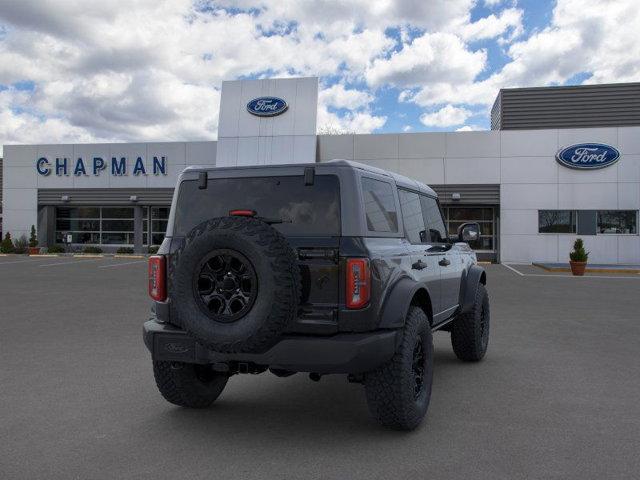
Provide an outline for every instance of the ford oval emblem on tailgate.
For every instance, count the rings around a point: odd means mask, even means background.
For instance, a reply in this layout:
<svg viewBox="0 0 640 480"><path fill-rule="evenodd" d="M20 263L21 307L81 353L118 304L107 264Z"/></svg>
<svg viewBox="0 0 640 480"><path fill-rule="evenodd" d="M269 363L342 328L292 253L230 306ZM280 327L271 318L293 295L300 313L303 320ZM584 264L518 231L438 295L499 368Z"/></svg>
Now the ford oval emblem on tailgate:
<svg viewBox="0 0 640 480"><path fill-rule="evenodd" d="M582 144L578 144L567 147L559 151L556 156L557 161L561 164L570 168L577 169L584 169L588 170L604 168L613 164L618 161L620 154L617 149L608 145L596 143L586 143Z"/></svg>

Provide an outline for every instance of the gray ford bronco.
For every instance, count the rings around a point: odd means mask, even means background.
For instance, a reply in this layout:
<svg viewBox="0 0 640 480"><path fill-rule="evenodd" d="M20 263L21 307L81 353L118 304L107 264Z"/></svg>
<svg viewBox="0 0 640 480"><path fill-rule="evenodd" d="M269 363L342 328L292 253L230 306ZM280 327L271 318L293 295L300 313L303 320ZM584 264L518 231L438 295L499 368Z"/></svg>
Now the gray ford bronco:
<svg viewBox="0 0 640 480"><path fill-rule="evenodd" d="M450 332L453 351L463 361L481 361L487 349L489 330L489 307L485 273L467 242L478 239L479 224L462 224L455 239L448 236L435 192L424 184L396 174L349 161L337 160L328 163L220 168L190 167L181 174L173 199L166 237L157 254L149 259L149 292L153 300L153 318L143 325L144 342L151 353L156 384L166 400L182 407L202 408L213 404L232 375L270 372L281 377L307 371L313 381L326 374L346 374L350 382L363 383L370 412L382 425L407 431L419 425L429 406L433 372L433 331Z"/></svg>

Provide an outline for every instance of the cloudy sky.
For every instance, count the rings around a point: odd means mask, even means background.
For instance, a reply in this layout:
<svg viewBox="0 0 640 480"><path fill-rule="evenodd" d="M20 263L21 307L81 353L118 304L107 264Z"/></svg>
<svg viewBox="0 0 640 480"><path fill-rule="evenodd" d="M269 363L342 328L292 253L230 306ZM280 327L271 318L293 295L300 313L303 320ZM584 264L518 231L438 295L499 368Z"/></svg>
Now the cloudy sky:
<svg viewBox="0 0 640 480"><path fill-rule="evenodd" d="M355 132L439 131L489 129L489 109L501 87L640 81L640 8L637 0L225 0L0 0L0 144L108 141L144 141L216 139L221 82L228 79L319 75L320 79L319 128Z"/></svg>

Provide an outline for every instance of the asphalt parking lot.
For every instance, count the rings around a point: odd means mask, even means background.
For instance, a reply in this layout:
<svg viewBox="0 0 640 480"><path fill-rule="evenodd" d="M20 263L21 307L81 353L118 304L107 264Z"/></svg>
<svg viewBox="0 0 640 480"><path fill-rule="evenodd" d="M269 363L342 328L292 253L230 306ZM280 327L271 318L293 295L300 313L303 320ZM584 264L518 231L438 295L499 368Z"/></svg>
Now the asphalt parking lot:
<svg viewBox="0 0 640 480"><path fill-rule="evenodd" d="M9 256L0 259L0 479L82 479L169 478L173 479L252 478L258 479L521 478L638 478L640 464L640 276L571 278L565 275L522 276L500 265L487 266L492 307L492 329L488 356L479 365L457 362L445 333L436 334L435 378L430 409L423 426L411 434L383 430L369 418L361 385L348 384L344 377L325 377L315 384L301 374L284 379L268 374L233 377L218 402L209 410L189 411L167 404L155 389L149 356L141 341L141 323L148 317L145 260L106 258L32 258Z"/></svg>

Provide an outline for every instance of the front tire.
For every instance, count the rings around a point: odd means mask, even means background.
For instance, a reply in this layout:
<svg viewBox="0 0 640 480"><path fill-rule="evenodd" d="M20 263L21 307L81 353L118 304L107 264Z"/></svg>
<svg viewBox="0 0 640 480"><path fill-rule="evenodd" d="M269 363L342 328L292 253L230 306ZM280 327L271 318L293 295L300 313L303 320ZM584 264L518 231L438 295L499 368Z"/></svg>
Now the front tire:
<svg viewBox="0 0 640 480"><path fill-rule="evenodd" d="M378 422L387 427L398 430L413 430L420 424L427 411L430 399L433 374L433 346L431 330L427 317L422 309L412 306L409 310L403 331L402 343L390 361L376 370L365 375L365 388L368 406L371 413Z"/></svg>
<svg viewBox="0 0 640 480"><path fill-rule="evenodd" d="M476 362L481 360L485 356L488 346L490 319L489 298L484 284L478 284L473 306L469 312L461 314L452 322L451 333L451 341L454 352L460 360L471 362Z"/></svg>
<svg viewBox="0 0 640 480"><path fill-rule="evenodd" d="M163 397L169 402L179 406L191 408L207 408L219 397L225 387L229 376L214 371L207 365L201 365L178 362L154 361L153 366L155 380L158 388Z"/></svg>

